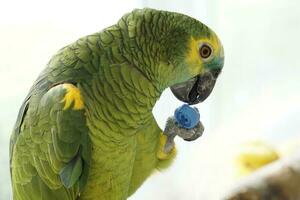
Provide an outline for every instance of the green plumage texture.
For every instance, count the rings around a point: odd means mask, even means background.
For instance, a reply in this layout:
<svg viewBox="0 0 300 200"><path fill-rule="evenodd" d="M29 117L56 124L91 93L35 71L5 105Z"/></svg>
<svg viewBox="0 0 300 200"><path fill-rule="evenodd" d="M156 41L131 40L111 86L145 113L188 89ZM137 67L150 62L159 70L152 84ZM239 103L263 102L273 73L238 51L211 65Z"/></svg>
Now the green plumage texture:
<svg viewBox="0 0 300 200"><path fill-rule="evenodd" d="M117 24L107 28L100 32L84 37L60 50L50 61L32 87L21 108L11 139L10 151L13 194L15 200L73 200L77 199L122 200L133 194L155 168L168 167L175 154L170 155L165 161L156 156L159 152L161 132L152 114L153 107L164 89L174 84L192 77L187 70L183 60L186 52L188 39L192 36L203 36L207 37L211 34L208 28L196 20L180 14L149 9L143 9L124 15ZM84 107L76 110L76 99L66 110L64 98L68 92L64 84L69 84L80 91Z"/></svg>

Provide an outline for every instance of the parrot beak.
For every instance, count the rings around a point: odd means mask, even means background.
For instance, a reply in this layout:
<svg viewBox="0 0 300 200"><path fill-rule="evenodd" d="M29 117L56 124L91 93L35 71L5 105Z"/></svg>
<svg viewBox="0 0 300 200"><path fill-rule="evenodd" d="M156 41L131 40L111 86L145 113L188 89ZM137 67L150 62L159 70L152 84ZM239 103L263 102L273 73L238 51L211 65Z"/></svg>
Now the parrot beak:
<svg viewBox="0 0 300 200"><path fill-rule="evenodd" d="M216 82L216 80L218 76L221 72L221 68L217 68L219 69L212 69L212 70L199 75L185 82L176 84L170 87L171 90L175 96L177 98L181 101L188 103L189 105L193 105L203 101L209 96L213 89Z"/></svg>

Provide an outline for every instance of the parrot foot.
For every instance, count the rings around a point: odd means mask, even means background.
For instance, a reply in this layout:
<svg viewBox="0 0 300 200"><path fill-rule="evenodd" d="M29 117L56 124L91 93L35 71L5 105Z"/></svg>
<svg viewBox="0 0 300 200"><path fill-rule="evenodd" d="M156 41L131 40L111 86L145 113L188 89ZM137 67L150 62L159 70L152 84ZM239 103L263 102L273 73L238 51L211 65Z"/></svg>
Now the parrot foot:
<svg viewBox="0 0 300 200"><path fill-rule="evenodd" d="M169 117L167 121L164 133L167 137L167 141L165 145L164 150L166 153L170 152L170 151L174 146L174 139L177 135L178 136L187 141L193 141L202 136L202 135L204 131L204 127L200 120L198 123L194 128L190 129L182 128L176 121L174 117Z"/></svg>

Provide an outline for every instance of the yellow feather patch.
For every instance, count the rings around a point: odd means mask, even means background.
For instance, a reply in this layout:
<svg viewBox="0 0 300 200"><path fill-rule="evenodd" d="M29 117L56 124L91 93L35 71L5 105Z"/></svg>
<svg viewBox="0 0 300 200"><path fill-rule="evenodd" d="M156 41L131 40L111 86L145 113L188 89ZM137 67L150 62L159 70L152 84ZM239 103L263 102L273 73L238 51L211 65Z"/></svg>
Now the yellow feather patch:
<svg viewBox="0 0 300 200"><path fill-rule="evenodd" d="M188 46L189 51L187 53L186 57L186 61L189 67L189 71L190 71L192 75L196 75L201 73L203 69L203 61L200 56L199 53L199 48L202 43L207 43L211 45L214 51L213 54L216 55L220 53L223 49L221 48L222 46L219 40L215 34L214 34L209 38L197 38L191 37L189 41Z"/></svg>
<svg viewBox="0 0 300 200"><path fill-rule="evenodd" d="M63 109L65 110L69 108L74 101L73 108L74 110L78 110L83 109L84 105L81 95L80 90L78 88L71 84L66 84L68 83L64 84L63 85L63 86L67 91L62 101L62 102L66 103L65 104Z"/></svg>
<svg viewBox="0 0 300 200"><path fill-rule="evenodd" d="M163 160L169 159L169 158L173 157L174 154L176 154L176 150L175 145L169 153L165 153L164 150L165 145L167 140L167 136L163 134L160 134L160 140L159 149L157 153L157 155L158 159Z"/></svg>
<svg viewBox="0 0 300 200"><path fill-rule="evenodd" d="M189 42L189 51L187 55L187 58L186 59L188 63L202 64L200 63L202 63L200 58L199 55L199 45L200 41L195 39L196 38L192 37Z"/></svg>
<svg viewBox="0 0 300 200"><path fill-rule="evenodd" d="M199 45L201 41L198 40L193 37L191 37L191 38L188 45L189 46L188 48L189 50L186 57L186 61L189 67L189 71L194 75L195 74L200 74L200 73L203 68L202 60L200 59L199 52Z"/></svg>

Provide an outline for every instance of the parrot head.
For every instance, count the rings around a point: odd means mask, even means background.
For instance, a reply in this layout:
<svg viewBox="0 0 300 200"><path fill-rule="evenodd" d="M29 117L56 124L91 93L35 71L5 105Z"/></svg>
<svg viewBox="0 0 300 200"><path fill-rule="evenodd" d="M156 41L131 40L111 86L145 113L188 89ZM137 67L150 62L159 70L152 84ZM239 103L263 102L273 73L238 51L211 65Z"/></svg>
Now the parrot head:
<svg viewBox="0 0 300 200"><path fill-rule="evenodd" d="M208 27L199 21L186 15L174 12L163 11L146 8L135 10L124 18L120 22L127 25L125 31L128 32L130 47L130 51L136 51L132 53L138 60L137 62L140 67L140 71L150 80L159 84L162 89L169 87L173 93L178 99L191 105L204 101L210 94L223 67L224 61L224 52L222 44L216 34Z"/></svg>
<svg viewBox="0 0 300 200"><path fill-rule="evenodd" d="M172 85L170 88L173 93L178 99L191 105L196 104L205 100L209 96L213 89L217 79L223 67L224 61L224 51L222 45L220 41L217 37L211 30L207 28L206 31L209 32L201 37L193 36L192 35L187 44L187 50L183 60L183 66L189 71L186 73L193 77L185 81Z"/></svg>
<svg viewBox="0 0 300 200"><path fill-rule="evenodd" d="M213 89L215 85L217 79L222 70L224 63L224 52L223 47L220 41L215 33L209 28L205 25L198 21L194 22L191 27L186 27L187 31L186 41L185 42L183 55L179 58L182 60L178 63L182 68L186 69L185 76L188 79L175 84L169 87L173 93L178 99L191 105L196 104L205 100L209 96Z"/></svg>

